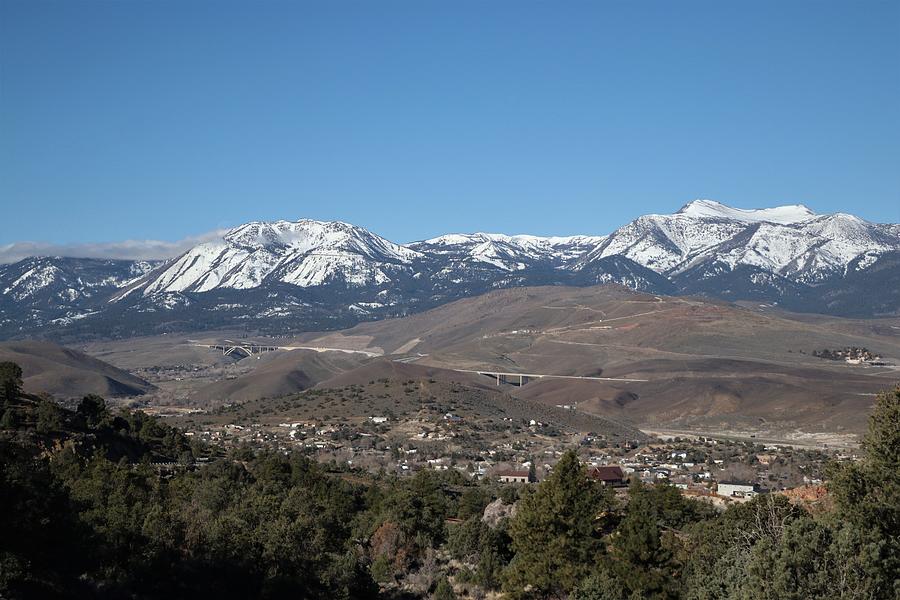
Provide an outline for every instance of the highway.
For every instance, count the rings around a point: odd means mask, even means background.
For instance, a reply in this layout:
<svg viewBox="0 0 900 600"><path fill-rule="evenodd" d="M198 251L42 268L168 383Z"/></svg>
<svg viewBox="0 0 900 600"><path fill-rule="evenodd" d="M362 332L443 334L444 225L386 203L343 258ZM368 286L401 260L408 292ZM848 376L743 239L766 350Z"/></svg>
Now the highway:
<svg viewBox="0 0 900 600"><path fill-rule="evenodd" d="M210 349L221 350L223 354L228 355L239 350L248 356L279 350L287 351L300 350L306 350L318 352L339 352L355 354L362 354L371 357L381 356L383 353L371 351L341 348L310 346L284 346L252 343L248 342L244 343L240 343L226 340L224 344L209 344L193 343L192 345L198 347L204 347Z"/></svg>
<svg viewBox="0 0 900 600"><path fill-rule="evenodd" d="M523 385L532 379L567 379L597 381L626 382L626 383L643 382L650 381L646 379L617 378L586 376L562 375L549 374L519 373L478 370L452 369L457 372L478 374L487 376L496 377L498 386L501 382L514 383L514 379L518 379L518 385Z"/></svg>

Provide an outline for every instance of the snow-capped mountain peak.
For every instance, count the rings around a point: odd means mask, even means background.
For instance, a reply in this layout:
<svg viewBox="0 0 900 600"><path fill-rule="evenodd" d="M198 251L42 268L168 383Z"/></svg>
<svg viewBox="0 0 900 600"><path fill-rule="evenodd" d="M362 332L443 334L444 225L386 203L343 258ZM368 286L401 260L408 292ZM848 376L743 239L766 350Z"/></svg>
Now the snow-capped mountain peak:
<svg viewBox="0 0 900 600"><path fill-rule="evenodd" d="M200 244L176 259L143 290L145 296L163 292L204 292L219 288L246 289L259 287L265 280L278 281L302 287L317 286L340 277L348 286L390 282L389 271L404 267L422 256L417 251L389 241L360 227L337 221L328 222L303 219L296 221L250 222L228 231L221 241Z"/></svg>
<svg viewBox="0 0 900 600"><path fill-rule="evenodd" d="M523 234L513 235L479 232L471 234L449 234L419 242L415 242L409 245L419 251L446 256L459 261L481 263L509 271L521 270L537 263L565 263L578 258L602 242L607 236L592 236L584 235L543 237Z"/></svg>
<svg viewBox="0 0 900 600"><path fill-rule="evenodd" d="M744 209L734 208L712 200L698 199L683 206L676 214L697 217L726 219L748 223L759 222L767 222L785 224L799 223L813 219L817 216L812 210L802 204L781 206L761 209Z"/></svg>
<svg viewBox="0 0 900 600"><path fill-rule="evenodd" d="M227 232L223 237L224 241L233 246L257 249L266 248L286 247L298 252L342 251L361 254L369 257L407 262L419 257L418 253L401 245L393 243L360 227L339 221L319 221L307 219L295 221L253 222L239 226Z"/></svg>
<svg viewBox="0 0 900 600"><path fill-rule="evenodd" d="M614 282L652 293L704 294L731 300L761 300L800 310L889 314L899 311L900 224L877 224L843 213L817 215L802 204L750 210L733 208L710 200L694 200L672 215L645 214L604 237L587 235L548 237L491 233L450 234L401 246L358 226L338 221L256 221L233 228L217 240L199 244L175 259L162 263L64 258L30 258L0 267L0 335L35 330L48 325L77 323L81 329L109 314L114 327L125 312L136 311L146 315L179 312L188 321L209 317L208 325L234 318L266 326L272 318L328 328L366 318L389 317L501 287L536 285L589 285ZM152 316L147 316L147 327L153 328Z"/></svg>
<svg viewBox="0 0 900 600"><path fill-rule="evenodd" d="M817 284L845 271L848 264L861 256L868 256L867 265L881 254L900 250L900 240L893 226L873 224L854 216L841 213L818 215L803 205L792 205L761 209L738 209L710 200L694 200L672 215L645 215L618 229L605 241L578 261L579 268L599 259L620 254L667 277L690 277L692 273L729 273L740 268L758 269L805 284Z"/></svg>

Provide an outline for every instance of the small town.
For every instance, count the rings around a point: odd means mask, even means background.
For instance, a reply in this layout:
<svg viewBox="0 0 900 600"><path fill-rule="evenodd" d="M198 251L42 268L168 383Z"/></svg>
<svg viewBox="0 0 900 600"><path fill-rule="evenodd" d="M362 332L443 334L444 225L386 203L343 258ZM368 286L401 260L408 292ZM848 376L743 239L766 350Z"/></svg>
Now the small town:
<svg viewBox="0 0 900 600"><path fill-rule="evenodd" d="M717 506L745 501L760 493L799 490L798 494L814 494L822 488L828 461L857 461L858 453L847 449L803 448L732 439L696 436L647 437L629 440L598 433L576 433L559 426L527 417L479 418L424 405L417 412L399 416L390 409L363 417L308 418L303 420L272 422L264 416L258 421L243 412L232 414L227 407L218 412L217 419L204 422L202 412L178 416L175 422L186 426L186 435L218 447L265 449L287 454L298 451L326 465L343 470L409 476L423 470L457 471L471 479L513 484L537 483L549 476L560 457L573 447L592 478L623 492L632 479L646 484L663 483L676 487L684 496L707 501Z"/></svg>
<svg viewBox="0 0 900 600"><path fill-rule="evenodd" d="M854 365L885 366L890 366L880 355L872 352L864 347L854 347L856 346L839 349L830 349L816 350L812 351L811 355L825 360L842 361Z"/></svg>

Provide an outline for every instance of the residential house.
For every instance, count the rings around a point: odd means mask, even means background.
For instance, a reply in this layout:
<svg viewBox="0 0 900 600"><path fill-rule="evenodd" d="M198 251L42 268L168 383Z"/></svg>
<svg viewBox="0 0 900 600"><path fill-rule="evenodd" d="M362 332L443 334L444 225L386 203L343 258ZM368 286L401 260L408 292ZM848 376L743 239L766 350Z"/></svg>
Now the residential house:
<svg viewBox="0 0 900 600"><path fill-rule="evenodd" d="M626 477L623 469L615 464L610 466L595 466L588 469L588 476L604 485L614 486L622 486L626 484Z"/></svg>
<svg viewBox="0 0 900 600"><path fill-rule="evenodd" d="M508 470L499 472L496 474L499 478L500 482L505 483L526 483L533 482L529 470Z"/></svg>
<svg viewBox="0 0 900 600"><path fill-rule="evenodd" d="M748 498L757 495L758 491L757 487L754 483L738 482L719 482L717 485L717 494L721 496L730 497Z"/></svg>

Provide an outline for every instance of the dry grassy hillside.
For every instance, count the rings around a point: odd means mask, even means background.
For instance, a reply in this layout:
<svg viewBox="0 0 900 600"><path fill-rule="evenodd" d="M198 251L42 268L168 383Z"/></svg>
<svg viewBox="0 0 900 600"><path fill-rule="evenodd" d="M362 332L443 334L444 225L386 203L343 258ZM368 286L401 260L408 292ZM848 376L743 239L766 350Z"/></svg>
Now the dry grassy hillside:
<svg viewBox="0 0 900 600"><path fill-rule="evenodd" d="M341 373L355 368L368 359L362 356L335 352L321 353L310 351L298 350L264 357L259 367L234 379L227 379L203 386L194 393L193 400L200 402L214 404L224 402L240 402L262 398L273 398L295 393L312 387L318 383Z"/></svg>
<svg viewBox="0 0 900 600"><path fill-rule="evenodd" d="M866 346L892 362L900 363L900 331L893 322L846 320L793 315L695 298L660 297L635 293L613 285L590 288L551 287L503 290L459 301L407 318L363 324L342 332L304 335L296 343L379 352L421 365L455 369L495 370L518 373L646 379L638 382L543 379L509 391L521 398L553 404L578 402L581 410L657 425L756 426L836 431L861 431L874 393L892 385L900 376L896 369L849 365L810 356L813 349Z"/></svg>
<svg viewBox="0 0 900 600"><path fill-rule="evenodd" d="M23 387L29 394L48 393L60 398L73 398L93 393L108 397L141 395L153 389L151 384L129 373L82 352L47 342L30 341L0 343L0 361L10 361L19 364L23 371Z"/></svg>
<svg viewBox="0 0 900 600"><path fill-rule="evenodd" d="M120 367L136 370L152 365L191 364L190 380L157 382L180 401L205 406L292 394L332 379L332 386L359 385L378 378L405 379L405 365L452 370L475 370L567 376L607 377L610 381L547 378L531 381L520 388L502 384L499 390L512 397L549 406L578 404L578 410L651 427L722 429L750 428L857 433L864 429L873 394L900 381L896 367L870 367L812 357L812 351L850 346L865 347L900 365L900 319L848 319L783 312L772 306L730 304L706 299L640 294L618 286L571 288L557 286L500 290L404 318L365 323L344 331L313 333L267 341L280 347L308 347L323 351L287 350L243 360L213 352L202 345L253 335L231 331L199 341L162 336L93 344L88 351ZM496 387L495 379L457 372L454 380Z"/></svg>
<svg viewBox="0 0 900 600"><path fill-rule="evenodd" d="M312 389L276 397L263 397L233 404L204 415L191 415L183 421L194 426L231 423L248 425L252 423L271 425L283 422L315 420L351 422L365 420L368 416L390 414L404 420L421 420L426 413L440 416L448 412L463 417L468 423L500 423L504 418L527 422L532 419L572 432L593 432L617 441L645 439L644 434L627 424L599 416L558 408L539 402L514 397L506 390L485 382L479 377L443 369L398 363L387 359L374 359L361 366L321 382Z"/></svg>

